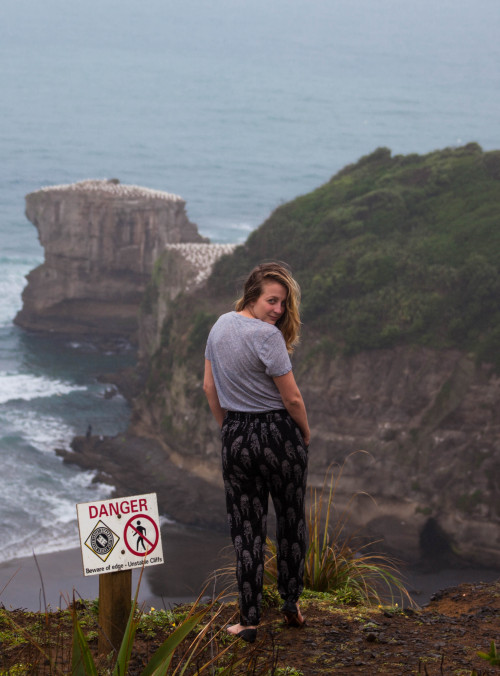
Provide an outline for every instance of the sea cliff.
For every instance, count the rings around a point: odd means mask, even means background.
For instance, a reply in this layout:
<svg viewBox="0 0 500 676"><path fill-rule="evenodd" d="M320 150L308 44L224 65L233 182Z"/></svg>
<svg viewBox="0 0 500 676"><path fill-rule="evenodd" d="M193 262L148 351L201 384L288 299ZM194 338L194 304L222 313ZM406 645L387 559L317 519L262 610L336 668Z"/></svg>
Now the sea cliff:
<svg viewBox="0 0 500 676"><path fill-rule="evenodd" d="M394 156L383 148L344 169L315 191L278 208L243 244L214 263L210 276L195 285L196 265L186 278L177 274L166 251L161 257L142 301L139 353L144 382L134 399L129 433L134 440L147 439L154 467L166 462L214 487L205 497L220 492L218 432L202 393L203 351L207 333L218 315L232 307L242 278L252 266L263 259L276 258L289 262L303 290L303 340L292 361L308 409L312 431L310 454L310 485L320 486L329 467L342 474L336 489L337 510L349 510L351 527L384 539L384 547L409 560L423 559L430 565L460 561L500 567L500 317L497 306L500 292L500 152L485 153L475 144L424 155ZM199 524L193 495L187 510L163 493L162 508ZM215 521L221 508L204 510L204 497L200 506L205 524ZM86 464L83 445L65 459ZM99 466L99 454L90 448L91 466ZM151 470L151 488L162 479Z"/></svg>
<svg viewBox="0 0 500 676"><path fill-rule="evenodd" d="M35 226L45 253L44 263L28 274L28 284L23 293L23 307L14 320L17 325L30 330L56 332L68 335L85 334L90 336L119 337L136 340L138 309L146 287L151 277L155 261L168 244L208 241L199 235L196 225L187 218L184 200L175 195L141 187L120 184L117 179L105 180L89 180L67 185L43 188L26 196L26 216Z"/></svg>
<svg viewBox="0 0 500 676"><path fill-rule="evenodd" d="M148 374L142 393L134 401L131 429L135 435L155 436L173 461L203 476L216 477L219 464L219 438L202 393L203 348L207 333L218 314L231 308L242 276L261 259L276 258L290 262L303 290L304 327L301 345L294 356L294 369L308 408L312 430L310 457L310 483L319 486L332 463L343 474L337 488L337 506L349 508L352 525L383 539L385 546L406 558L431 561L463 559L484 565L500 566L500 318L497 307L500 290L500 232L498 227L500 152L484 153L476 144L440 151L424 156L393 156L383 148L341 171L321 188L281 207L230 256L219 259L205 285L181 304L173 303L163 323L158 346L141 350ZM162 287L149 310L154 316L166 292Z"/></svg>

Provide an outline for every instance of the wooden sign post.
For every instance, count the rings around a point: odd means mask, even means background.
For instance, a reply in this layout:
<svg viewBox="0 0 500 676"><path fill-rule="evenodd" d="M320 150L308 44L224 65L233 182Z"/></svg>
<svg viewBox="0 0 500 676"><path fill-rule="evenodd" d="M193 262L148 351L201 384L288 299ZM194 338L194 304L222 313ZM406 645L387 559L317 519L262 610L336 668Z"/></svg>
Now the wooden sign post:
<svg viewBox="0 0 500 676"><path fill-rule="evenodd" d="M127 570L99 575L99 623L98 652L100 656L106 655L113 650L118 651L120 647L129 617L131 609L132 587L132 570Z"/></svg>
<svg viewBox="0 0 500 676"><path fill-rule="evenodd" d="M101 656L107 654L112 650L119 650L131 610L132 588L132 568L160 564L164 562L162 549L156 493L147 495L128 497L90 503L81 503L77 505L78 522L82 554L84 576L99 574L99 634L98 651Z"/></svg>

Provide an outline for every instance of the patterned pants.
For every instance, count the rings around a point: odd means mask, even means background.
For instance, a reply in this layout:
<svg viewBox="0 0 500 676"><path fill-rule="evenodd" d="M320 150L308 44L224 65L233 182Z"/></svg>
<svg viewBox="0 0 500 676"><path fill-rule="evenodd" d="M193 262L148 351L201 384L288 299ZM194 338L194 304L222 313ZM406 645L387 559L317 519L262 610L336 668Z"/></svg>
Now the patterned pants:
<svg viewBox="0 0 500 676"><path fill-rule="evenodd" d="M278 590L284 601L297 602L303 587L304 562L307 545L307 529L304 510L307 470L307 452L299 429L286 410L263 413L227 412L222 428L222 461L228 519L237 561L237 576L239 595L240 621L241 625L257 625L260 620L268 505L268 495L272 496L277 522L277 548Z"/></svg>

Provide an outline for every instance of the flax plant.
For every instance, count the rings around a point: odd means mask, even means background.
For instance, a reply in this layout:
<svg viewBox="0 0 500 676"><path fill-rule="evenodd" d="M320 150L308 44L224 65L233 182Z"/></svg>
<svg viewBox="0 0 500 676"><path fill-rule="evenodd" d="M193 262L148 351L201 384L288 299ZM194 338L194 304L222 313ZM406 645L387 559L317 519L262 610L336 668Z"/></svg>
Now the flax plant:
<svg viewBox="0 0 500 676"><path fill-rule="evenodd" d="M220 615L224 607L223 602L230 596L227 588L217 593L214 579L213 593L206 604L205 598L208 582L195 601L189 605L189 611L185 617L176 621L174 628L140 672L133 671L141 676L182 676L189 673L229 676L236 673L268 673L273 657L264 657L263 671L247 670L247 666L259 662L259 669L262 662L258 645L240 652L241 646L235 645L234 641L228 642L229 635L225 635L225 623L220 623ZM60 646L65 647L63 639L67 626L62 622L55 628L52 623L52 614L47 607L39 622L43 627L41 634L34 635L31 631L21 627L6 614L0 618L0 623L8 624L10 629L17 634L29 653L28 663L22 673L42 673L54 676L98 676L103 673L112 676L125 676L130 673L130 666L137 631L140 627L143 614L138 607L138 595L143 573L143 567L120 648L100 660L95 658L83 628L87 623L86 618L79 618L80 603L74 599L71 605L67 599L72 621L72 639L71 652L61 653ZM71 665L71 672L67 670L68 658Z"/></svg>
<svg viewBox="0 0 500 676"><path fill-rule="evenodd" d="M379 605L389 597L392 606L394 604L394 595L413 606L414 604L401 579L395 561L386 555L367 551L378 543L373 542L357 547L354 535L347 532L350 506L359 493L354 495L345 509L337 515L335 508L335 496L346 460L336 474L330 467L326 473L321 490L310 488L309 505L307 516L308 534L308 547L306 553L304 571L304 585L306 589L334 594L338 597L372 605ZM268 583L277 583L277 567L276 546L267 538L268 553L265 563L265 578Z"/></svg>
<svg viewBox="0 0 500 676"><path fill-rule="evenodd" d="M227 596L225 591L220 592L217 596L213 595L211 601L204 606L201 601L206 591L206 586L192 605L188 614L156 651L146 666L141 672L141 676L182 676L195 665L197 675L209 671L213 673L217 663L223 662L232 645L221 649L219 645L222 628L216 629L215 625L223 607L220 602ZM73 651L72 672L73 676L98 676L99 672L75 612L73 616ZM139 581L128 622L111 676L127 676L136 633L142 615L137 609L137 600L141 578ZM247 659L248 654L240 658L234 650L229 665L217 667L217 675L228 676ZM173 660L176 652L182 653L173 665ZM190 638L190 633L194 633L194 637Z"/></svg>

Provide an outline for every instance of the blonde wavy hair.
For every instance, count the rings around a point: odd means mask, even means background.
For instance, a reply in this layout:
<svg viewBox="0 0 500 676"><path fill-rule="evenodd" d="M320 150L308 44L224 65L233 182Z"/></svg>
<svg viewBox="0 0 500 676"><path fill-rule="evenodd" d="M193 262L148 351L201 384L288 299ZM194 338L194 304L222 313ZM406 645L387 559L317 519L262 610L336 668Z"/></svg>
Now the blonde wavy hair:
<svg viewBox="0 0 500 676"><path fill-rule="evenodd" d="M285 311L276 324L282 333L286 343L287 351L291 354L299 341L300 327L301 326L299 309L300 303L300 287L285 264L276 262L261 263L252 270L244 285L243 296L235 302L235 311L240 312L251 303L255 302L263 292L263 285L268 281L274 281L283 285L287 291L285 306Z"/></svg>

